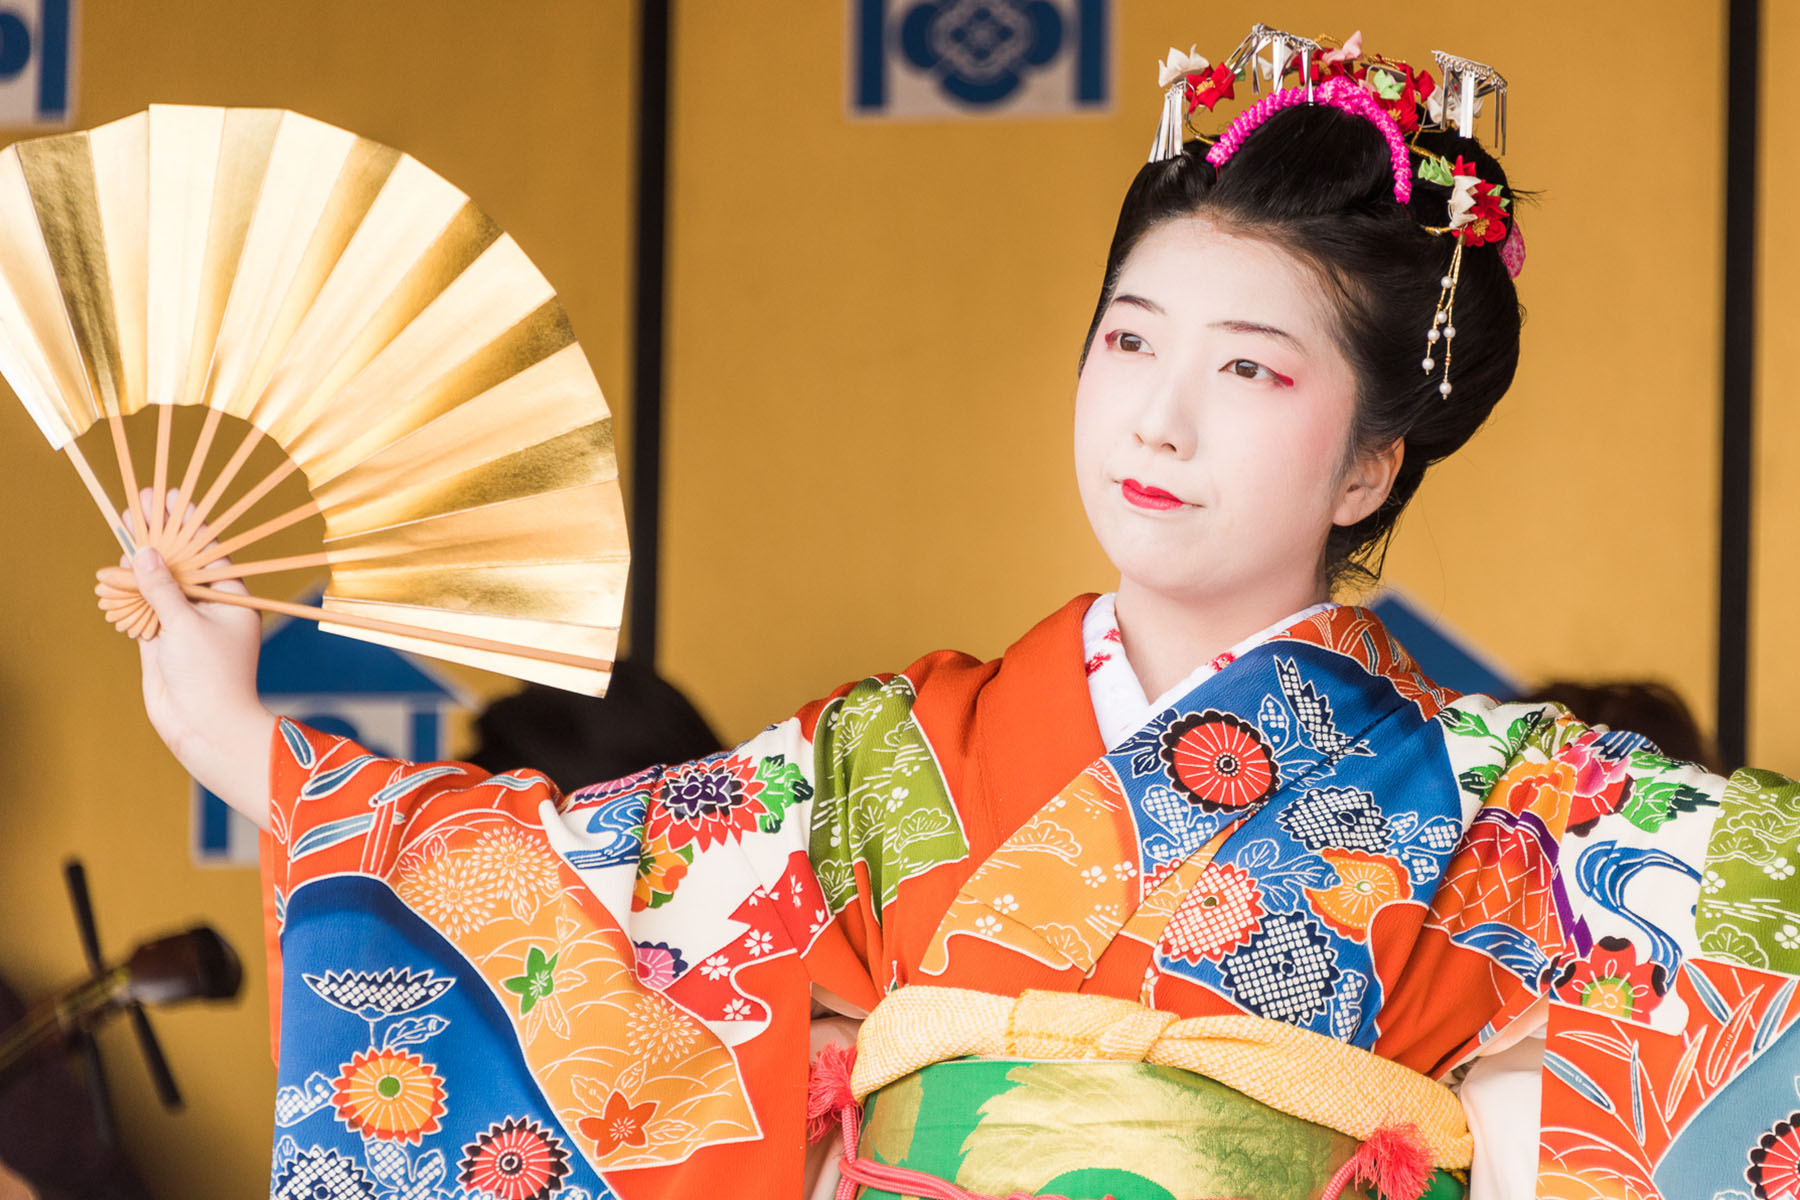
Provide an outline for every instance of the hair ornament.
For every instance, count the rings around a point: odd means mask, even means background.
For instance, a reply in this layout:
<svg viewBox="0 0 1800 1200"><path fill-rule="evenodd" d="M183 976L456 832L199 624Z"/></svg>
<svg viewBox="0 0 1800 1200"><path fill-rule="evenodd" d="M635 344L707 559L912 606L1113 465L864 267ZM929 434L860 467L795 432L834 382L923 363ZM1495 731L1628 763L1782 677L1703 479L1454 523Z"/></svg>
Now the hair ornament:
<svg viewBox="0 0 1800 1200"><path fill-rule="evenodd" d="M1406 204L1411 198L1413 173L1406 143L1395 122L1367 90L1341 76L1329 79L1317 87L1295 87L1272 93L1239 115L1207 152L1207 162L1221 168L1237 151L1247 137L1279 110L1302 103L1321 103L1369 120L1381 131L1388 144L1394 165L1394 195L1397 203Z"/></svg>
<svg viewBox="0 0 1800 1200"><path fill-rule="evenodd" d="M1443 79L1443 97L1440 104L1433 106L1434 116L1428 128L1436 130L1448 129L1453 124L1461 137L1474 138L1474 122L1486 97L1494 97L1493 148L1496 154L1504 154L1506 150L1507 81L1491 66L1434 49L1433 54Z"/></svg>
<svg viewBox="0 0 1800 1200"><path fill-rule="evenodd" d="M1516 279L1523 270L1526 252L1525 244L1519 224L1516 219L1511 222L1510 231L1500 250L1502 261L1510 277Z"/></svg>
<svg viewBox="0 0 1800 1200"><path fill-rule="evenodd" d="M1257 23L1251 32L1225 60L1224 64L1238 77L1248 79L1253 95L1261 92L1263 79L1277 89L1288 72L1298 66L1301 79L1306 82L1309 97L1314 74L1314 55L1323 57L1324 49L1320 42Z"/></svg>
<svg viewBox="0 0 1800 1200"><path fill-rule="evenodd" d="M1508 275L1515 278L1523 268L1526 247L1503 187L1480 178L1475 167L1459 156L1454 161L1416 144L1418 132L1451 130L1472 139L1476 116L1490 100L1496 153L1505 151L1507 80L1488 64L1433 50L1443 85L1426 70L1365 53L1360 30L1336 48L1258 23L1232 53L1215 66L1191 48L1186 56L1174 49L1157 67L1165 101L1149 162L1179 158L1188 135L1211 143L1204 157L1217 170L1225 167L1252 133L1280 110L1302 104L1322 104L1370 121L1381 133L1392 155L1395 202L1409 205L1416 180L1449 189L1448 223L1424 227L1426 232L1449 236L1454 243L1420 364L1428 376L1442 366L1441 396L1452 394L1449 370L1454 337L1454 301L1465 249L1495 243ZM1252 95L1270 91L1236 117L1215 139L1191 129L1194 110L1232 97L1237 82L1248 82ZM1292 87L1284 84L1290 72L1298 76Z"/></svg>

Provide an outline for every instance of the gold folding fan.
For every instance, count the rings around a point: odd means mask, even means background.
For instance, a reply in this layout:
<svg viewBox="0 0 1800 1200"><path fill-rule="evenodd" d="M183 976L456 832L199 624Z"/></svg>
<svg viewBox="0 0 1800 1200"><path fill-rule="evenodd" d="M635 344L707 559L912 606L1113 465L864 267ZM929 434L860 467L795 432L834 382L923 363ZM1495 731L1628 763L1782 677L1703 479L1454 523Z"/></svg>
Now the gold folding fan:
<svg viewBox="0 0 1800 1200"><path fill-rule="evenodd" d="M0 369L54 448L66 452L124 548L155 544L191 596L317 620L334 632L588 693L603 692L616 650L628 556L609 409L551 288L514 243L455 188L405 154L289 111L153 105L149 111L89 131L22 142L0 152ZM219 592L209 583L311 568L328 573L322 607ZM102 571L102 606L116 626L143 636L155 619L122 569ZM115 504L77 439L104 421L124 502ZM259 558L270 538L315 517L324 529L319 550ZM204 410L184 462L175 462L174 412ZM241 530L270 496L292 491L297 470L308 496ZM169 487L198 505L193 517L163 515ZM140 474L132 442L154 438L153 465ZM204 552L195 532L206 521L223 546ZM245 470L278 446L273 469ZM221 553L235 557L231 567L206 568Z"/></svg>

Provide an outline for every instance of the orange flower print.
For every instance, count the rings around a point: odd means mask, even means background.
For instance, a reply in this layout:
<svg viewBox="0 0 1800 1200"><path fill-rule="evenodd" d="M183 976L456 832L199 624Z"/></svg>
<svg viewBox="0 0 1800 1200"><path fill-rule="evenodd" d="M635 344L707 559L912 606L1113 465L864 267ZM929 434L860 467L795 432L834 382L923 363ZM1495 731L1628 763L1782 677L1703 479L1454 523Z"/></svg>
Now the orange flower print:
<svg viewBox="0 0 1800 1200"><path fill-rule="evenodd" d="M1364 939L1375 913L1384 905L1410 896L1410 883L1404 866L1393 857L1352 850L1325 850L1321 856L1336 869L1339 878L1335 885L1322 889L1305 889L1313 909L1327 924L1345 936L1359 941Z"/></svg>
<svg viewBox="0 0 1800 1200"><path fill-rule="evenodd" d="M1544 763L1522 762L1506 772L1497 782L1487 802L1491 806L1502 807L1515 814L1530 813L1538 818L1554 837L1559 837L1566 825L1569 800L1576 790L1577 770L1565 760Z"/></svg>
<svg viewBox="0 0 1800 1200"><path fill-rule="evenodd" d="M657 1102L652 1100L635 1106L631 1105L623 1093L615 1090L609 1098L601 1115L581 1118L576 1125L580 1133L594 1142L597 1155L606 1155L621 1146L641 1148L647 1144L645 1127L656 1111Z"/></svg>
<svg viewBox="0 0 1800 1200"><path fill-rule="evenodd" d="M691 846L672 848L666 837L658 836L647 841L639 859L632 903L633 912L659 907L670 900L686 874L694 853Z"/></svg>
<svg viewBox="0 0 1800 1200"><path fill-rule="evenodd" d="M340 1068L331 1099L338 1118L356 1133L369 1138L420 1143L423 1135L439 1131L439 1119L445 1114L445 1087L433 1068L414 1053L383 1049L355 1053L351 1062Z"/></svg>

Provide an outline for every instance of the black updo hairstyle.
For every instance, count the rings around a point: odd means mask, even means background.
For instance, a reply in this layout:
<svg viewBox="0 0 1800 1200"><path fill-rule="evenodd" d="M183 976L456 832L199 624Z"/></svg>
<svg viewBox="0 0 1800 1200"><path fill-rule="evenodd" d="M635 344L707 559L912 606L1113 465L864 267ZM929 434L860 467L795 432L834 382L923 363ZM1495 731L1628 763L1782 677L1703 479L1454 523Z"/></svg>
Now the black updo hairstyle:
<svg viewBox="0 0 1800 1200"><path fill-rule="evenodd" d="M1170 220L1200 215L1229 233L1274 243L1296 255L1319 275L1332 299L1339 345L1359 381L1352 436L1355 452L1370 452L1404 438L1404 460L1385 502L1364 520L1330 530L1321 567L1327 583L1374 582L1396 522L1430 466L1456 451L1478 430L1512 382L1518 360L1523 312L1496 243L1466 249L1456 292L1452 395L1443 396L1442 342L1436 352L1439 369L1425 373L1426 338L1455 245L1450 235L1427 233L1425 226L1447 226L1451 188L1416 179L1409 205L1394 200L1391 150L1372 122L1326 105L1299 105L1278 111L1250 135L1222 169L1206 162L1207 143L1189 140L1178 157L1141 167L1127 194L1109 252L1102 290L1082 354L1083 363L1130 253L1151 230ZM1420 148L1473 163L1480 179L1512 191L1498 162L1473 140L1448 132L1424 132L1415 139Z"/></svg>

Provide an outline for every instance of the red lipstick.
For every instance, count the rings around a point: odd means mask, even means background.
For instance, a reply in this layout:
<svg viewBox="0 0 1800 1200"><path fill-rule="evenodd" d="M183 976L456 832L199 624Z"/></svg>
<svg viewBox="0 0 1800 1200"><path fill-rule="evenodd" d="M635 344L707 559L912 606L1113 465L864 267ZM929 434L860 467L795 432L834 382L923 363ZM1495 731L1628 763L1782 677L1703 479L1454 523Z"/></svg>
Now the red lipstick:
<svg viewBox="0 0 1800 1200"><path fill-rule="evenodd" d="M1172 494L1162 489L1143 484L1134 479L1127 478L1121 481L1121 489L1126 500L1136 506L1142 508L1161 511L1182 507L1184 502Z"/></svg>

